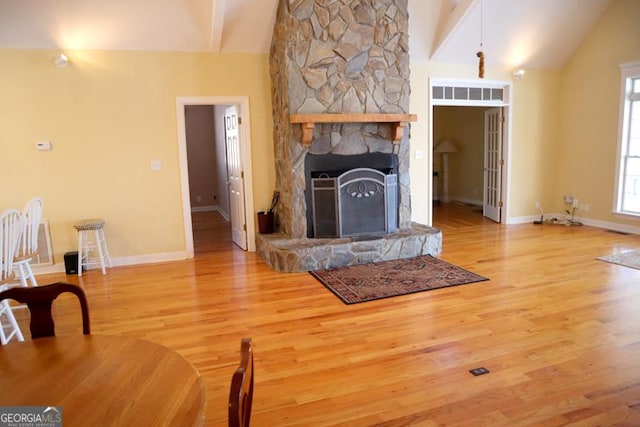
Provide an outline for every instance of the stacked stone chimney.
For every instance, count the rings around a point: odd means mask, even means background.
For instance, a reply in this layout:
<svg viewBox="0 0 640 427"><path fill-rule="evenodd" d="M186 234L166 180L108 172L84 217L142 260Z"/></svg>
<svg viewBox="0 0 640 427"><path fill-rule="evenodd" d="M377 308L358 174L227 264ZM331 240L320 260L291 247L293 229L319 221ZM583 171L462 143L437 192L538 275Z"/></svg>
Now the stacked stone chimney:
<svg viewBox="0 0 640 427"><path fill-rule="evenodd" d="M280 272L306 271L440 253L442 237L439 230L411 222L409 175L409 133L405 132L397 142L396 128L376 115L373 123L361 123L348 114L387 114L408 115L410 95L407 0L279 0L277 16L271 47L270 66L272 85L276 179L276 189L280 191L280 200L276 209L278 226L277 233L258 235L256 243L258 252L269 265ZM307 238L308 219L305 192L306 181L305 166L307 156L320 154L353 155L366 153L393 153L397 155L398 195L398 231L380 235L339 238ZM307 120L309 115L335 114L328 123L322 123L327 116L321 116L313 129L311 145L303 143L302 124L291 122L291 115ZM361 163L373 156L352 157L356 167L374 167Z"/></svg>
<svg viewBox="0 0 640 427"><path fill-rule="evenodd" d="M270 68L271 72L276 172L276 188L281 192L277 211L278 231L294 239L307 238L304 162L306 154L340 154L347 155L371 152L395 152L399 157L399 226L401 230L411 228L409 180L409 144L408 131L397 146L392 143L392 129L389 123L333 123L316 126L311 146L302 145L300 125L290 123L290 114L347 113L409 113L410 82L409 78L408 22L407 0L280 0L271 48Z"/></svg>

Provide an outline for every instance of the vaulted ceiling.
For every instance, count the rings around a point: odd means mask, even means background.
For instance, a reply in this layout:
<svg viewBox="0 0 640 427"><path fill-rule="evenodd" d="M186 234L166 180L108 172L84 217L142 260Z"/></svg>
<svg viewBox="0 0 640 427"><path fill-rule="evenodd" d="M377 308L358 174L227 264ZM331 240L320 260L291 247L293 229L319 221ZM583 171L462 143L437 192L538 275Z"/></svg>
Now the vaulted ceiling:
<svg viewBox="0 0 640 427"><path fill-rule="evenodd" d="M268 52L278 0L0 0L0 48L37 49L95 49L226 52ZM560 69L613 0L408 0L410 17L410 45L412 57L446 63L474 63L481 43L489 65L508 67L522 67Z"/></svg>

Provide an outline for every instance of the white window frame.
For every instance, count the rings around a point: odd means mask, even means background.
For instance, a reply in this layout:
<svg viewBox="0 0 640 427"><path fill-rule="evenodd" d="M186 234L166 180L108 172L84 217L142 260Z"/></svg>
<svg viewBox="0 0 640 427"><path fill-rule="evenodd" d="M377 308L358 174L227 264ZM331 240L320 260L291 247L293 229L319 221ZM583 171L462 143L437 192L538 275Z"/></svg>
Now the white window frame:
<svg viewBox="0 0 640 427"><path fill-rule="evenodd" d="M613 210L615 214L623 215L640 219L640 209L638 212L626 211L622 209L624 199L626 170L626 160L629 141L630 115L631 103L638 100L636 95L631 93L631 81L635 78L640 78L640 61L636 61L620 65L621 73L620 106L618 138L616 189L614 196L614 203Z"/></svg>

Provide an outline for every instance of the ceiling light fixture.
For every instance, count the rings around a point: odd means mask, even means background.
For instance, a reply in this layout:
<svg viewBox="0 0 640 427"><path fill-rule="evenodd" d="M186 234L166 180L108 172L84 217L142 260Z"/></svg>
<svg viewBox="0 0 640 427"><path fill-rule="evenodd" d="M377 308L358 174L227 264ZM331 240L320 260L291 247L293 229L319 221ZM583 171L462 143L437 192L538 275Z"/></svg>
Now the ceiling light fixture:
<svg viewBox="0 0 640 427"><path fill-rule="evenodd" d="M524 69L518 69L513 71L512 76L514 80L520 80L524 77L525 71Z"/></svg>
<svg viewBox="0 0 640 427"><path fill-rule="evenodd" d="M57 68L66 68L68 65L68 58L62 53L61 53L54 59L54 63Z"/></svg>

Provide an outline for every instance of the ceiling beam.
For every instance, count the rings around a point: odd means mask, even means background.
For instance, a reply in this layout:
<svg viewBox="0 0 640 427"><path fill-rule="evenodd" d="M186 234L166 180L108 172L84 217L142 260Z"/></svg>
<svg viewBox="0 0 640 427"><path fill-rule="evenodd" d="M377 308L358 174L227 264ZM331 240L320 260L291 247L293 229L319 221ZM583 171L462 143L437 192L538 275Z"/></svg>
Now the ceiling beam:
<svg viewBox="0 0 640 427"><path fill-rule="evenodd" d="M210 28L210 34L209 47L210 51L218 53L221 49L223 29L224 29L224 20L225 4L226 0L210 0L211 19Z"/></svg>
<svg viewBox="0 0 640 427"><path fill-rule="evenodd" d="M459 0L453 2L454 7L447 15L442 17L436 36L436 40L431 55L431 59L436 59L439 53L442 52L455 32L462 24L466 18L476 6L480 4L481 0Z"/></svg>

